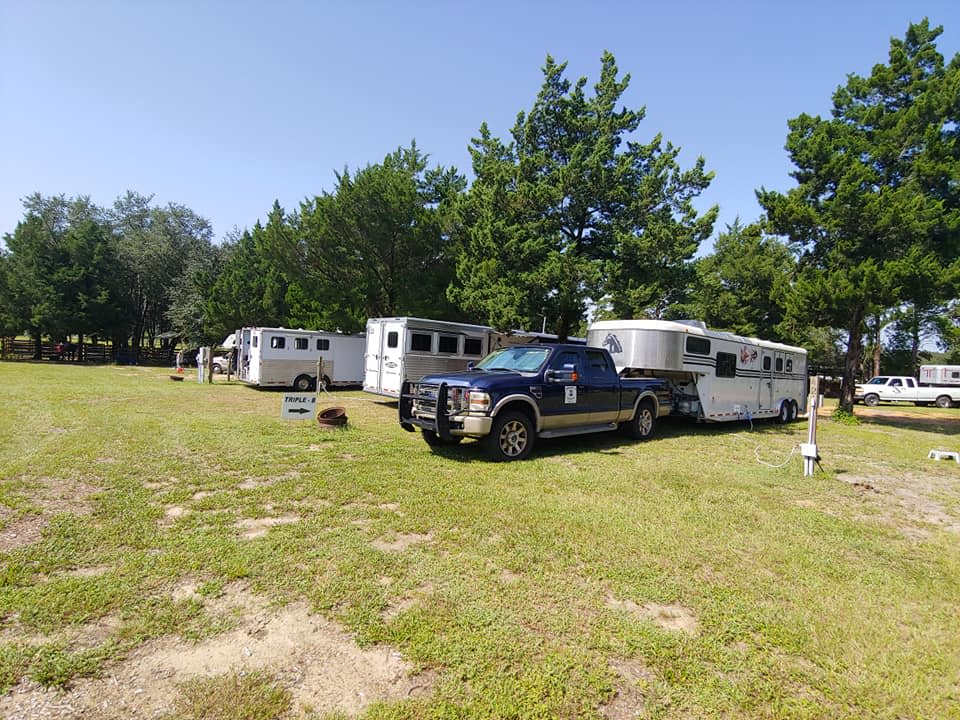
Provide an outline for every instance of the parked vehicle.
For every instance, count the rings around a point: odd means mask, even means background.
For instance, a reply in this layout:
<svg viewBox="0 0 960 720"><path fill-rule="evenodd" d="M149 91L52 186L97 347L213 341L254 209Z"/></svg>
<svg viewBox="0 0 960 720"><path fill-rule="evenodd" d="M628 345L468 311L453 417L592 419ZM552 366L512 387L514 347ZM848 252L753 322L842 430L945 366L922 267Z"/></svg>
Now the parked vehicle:
<svg viewBox="0 0 960 720"><path fill-rule="evenodd" d="M530 455L536 439L616 430L623 426L635 439L651 438L658 417L671 411L669 383L659 378L621 379L607 350L571 344L522 344L496 349L467 371L430 374L415 382L403 381L399 404L399 423L408 432L420 427L425 442L432 446L458 443L465 437L479 438L491 460L504 461L525 459Z"/></svg>
<svg viewBox="0 0 960 720"><path fill-rule="evenodd" d="M708 422L726 422L747 419L774 418L781 422L792 421L805 412L808 389L807 352L802 348L708 329L700 321L611 320L594 322L587 331L588 346L607 348L621 377L655 377L665 379L670 386L673 400L670 414L691 417Z"/></svg>
<svg viewBox="0 0 960 720"><path fill-rule="evenodd" d="M323 360L321 380L325 387L348 385L360 385L363 381L363 356L365 336L299 329L249 327L238 330L239 356L238 376L241 381L261 387L292 387L300 391L309 391L317 386L317 360Z"/></svg>
<svg viewBox="0 0 960 720"><path fill-rule="evenodd" d="M864 383L855 385L854 401L861 401L868 406L875 406L882 402L911 402L916 405L925 406L933 404L945 409L960 402L960 387L922 387L917 380L908 376L877 376Z"/></svg>
<svg viewBox="0 0 960 720"><path fill-rule="evenodd" d="M400 396L402 383L407 380L416 382L429 373L460 371L467 368L468 363L480 361L492 349L518 343L555 343L559 339L555 335L517 330L509 333L499 333L487 326L411 317L368 318L366 338L364 390L371 393L396 398Z"/></svg>
<svg viewBox="0 0 960 720"><path fill-rule="evenodd" d="M953 385L960 386L960 365L921 365L918 378L920 386L946 386Z"/></svg>

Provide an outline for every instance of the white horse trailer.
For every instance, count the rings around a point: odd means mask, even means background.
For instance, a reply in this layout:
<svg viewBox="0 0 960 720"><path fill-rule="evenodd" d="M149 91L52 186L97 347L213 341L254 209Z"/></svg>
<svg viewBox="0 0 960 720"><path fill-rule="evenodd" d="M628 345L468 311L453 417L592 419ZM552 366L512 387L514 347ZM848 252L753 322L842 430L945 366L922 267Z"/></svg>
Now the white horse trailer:
<svg viewBox="0 0 960 720"><path fill-rule="evenodd" d="M469 362L481 360L490 350L492 327L411 317L393 317L389 318L371 318L367 320L364 390L375 394L398 398L404 380L417 381L429 373L465 370Z"/></svg>
<svg viewBox="0 0 960 720"><path fill-rule="evenodd" d="M808 383L806 349L708 329L698 321L612 320L593 322L588 331L588 346L606 347L613 358L619 373L625 377L654 376L670 380L673 394L672 414L694 417L704 421L721 422L741 419L774 418L784 422L796 419L798 413L805 412Z"/></svg>
<svg viewBox="0 0 960 720"><path fill-rule="evenodd" d="M918 380L921 385L943 386L954 385L960 385L960 365L921 365Z"/></svg>
<svg viewBox="0 0 960 720"><path fill-rule="evenodd" d="M348 335L339 333L298 329L249 327L238 330L239 361L238 376L241 381L261 387L292 387L303 392L316 388L318 360L322 360L322 380L325 386L361 385L363 381L363 359L365 335Z"/></svg>

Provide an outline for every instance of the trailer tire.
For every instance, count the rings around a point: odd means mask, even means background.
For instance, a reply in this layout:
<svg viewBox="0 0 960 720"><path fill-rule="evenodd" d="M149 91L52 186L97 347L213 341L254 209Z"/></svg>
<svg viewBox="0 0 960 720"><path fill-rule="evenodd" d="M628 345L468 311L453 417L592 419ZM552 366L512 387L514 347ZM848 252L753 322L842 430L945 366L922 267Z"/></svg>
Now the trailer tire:
<svg viewBox="0 0 960 720"><path fill-rule="evenodd" d="M307 392L313 390L315 381L312 377L306 374L300 374L294 381L293 385L294 389L300 392Z"/></svg>
<svg viewBox="0 0 960 720"><path fill-rule="evenodd" d="M325 391L330 389L331 385L331 381L328 375L323 375L321 384L320 389Z"/></svg>
<svg viewBox="0 0 960 720"><path fill-rule="evenodd" d="M490 459L498 462L527 459L532 451L535 437L533 424L528 416L521 412L503 412L494 419L490 434L483 438L482 443L484 450Z"/></svg>
<svg viewBox="0 0 960 720"><path fill-rule="evenodd" d="M782 424L786 424L789 420L790 416L790 412L789 401L785 400L781 402L776 420L777 423Z"/></svg>
<svg viewBox="0 0 960 720"><path fill-rule="evenodd" d="M863 403L867 406L874 407L878 405L880 400L877 394L872 393L866 395L863 399Z"/></svg>
<svg viewBox="0 0 960 720"><path fill-rule="evenodd" d="M940 395L936 400L936 406L940 408L950 408L952 405L952 398L947 395Z"/></svg>
<svg viewBox="0 0 960 720"><path fill-rule="evenodd" d="M218 363L214 363L212 367L212 370L214 374L220 374L222 373L222 369L220 364Z"/></svg>
<svg viewBox="0 0 960 720"><path fill-rule="evenodd" d="M634 416L627 425L628 434L634 439L639 440L648 440L653 436L656 424L656 414L654 406L652 402L648 400L643 400L638 405Z"/></svg>
<svg viewBox="0 0 960 720"><path fill-rule="evenodd" d="M462 440L462 436L453 436L448 440L440 437L435 431L429 430L423 430L422 433L423 438L427 445L434 447L446 446L459 444Z"/></svg>
<svg viewBox="0 0 960 720"><path fill-rule="evenodd" d="M798 420L799 414L799 410L798 403L794 400L789 400L789 422L794 422Z"/></svg>

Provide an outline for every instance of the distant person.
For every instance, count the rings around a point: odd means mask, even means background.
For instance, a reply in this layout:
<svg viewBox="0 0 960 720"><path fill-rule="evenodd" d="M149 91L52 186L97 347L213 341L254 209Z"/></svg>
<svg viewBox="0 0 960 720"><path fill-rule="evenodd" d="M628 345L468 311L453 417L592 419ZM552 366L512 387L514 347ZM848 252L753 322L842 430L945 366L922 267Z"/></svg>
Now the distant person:
<svg viewBox="0 0 960 720"><path fill-rule="evenodd" d="M175 366L178 371L182 369L183 365L183 350L181 349L177 351L175 358Z"/></svg>

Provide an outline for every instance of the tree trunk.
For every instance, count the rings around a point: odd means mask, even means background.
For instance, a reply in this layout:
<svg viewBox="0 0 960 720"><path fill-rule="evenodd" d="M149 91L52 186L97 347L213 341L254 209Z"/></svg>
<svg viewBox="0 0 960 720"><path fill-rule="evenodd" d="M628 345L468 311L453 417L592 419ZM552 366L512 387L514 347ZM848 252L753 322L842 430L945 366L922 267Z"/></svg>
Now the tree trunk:
<svg viewBox="0 0 960 720"><path fill-rule="evenodd" d="M873 352L872 377L880 375L881 371L881 353L882 349L881 342L881 332L882 328L881 321L881 317L878 313L875 317L875 325L873 335Z"/></svg>
<svg viewBox="0 0 960 720"><path fill-rule="evenodd" d="M859 362L862 349L862 338L864 331L864 314L863 307L854 307L849 327L849 334L840 394L840 409L849 413L853 412L855 381L855 375Z"/></svg>

